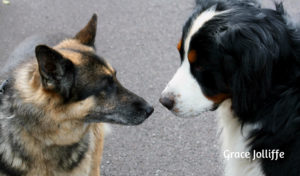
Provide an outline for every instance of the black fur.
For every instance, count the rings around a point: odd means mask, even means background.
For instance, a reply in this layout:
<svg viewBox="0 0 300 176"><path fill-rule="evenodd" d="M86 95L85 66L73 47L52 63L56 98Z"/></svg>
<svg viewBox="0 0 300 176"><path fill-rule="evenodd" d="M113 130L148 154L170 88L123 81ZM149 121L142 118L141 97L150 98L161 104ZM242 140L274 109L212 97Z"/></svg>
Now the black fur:
<svg viewBox="0 0 300 176"><path fill-rule="evenodd" d="M254 1L197 1L197 9L187 22L183 29L183 38L184 40L193 21L200 13L209 8L214 8L218 11L230 10L227 12L217 16L205 23L191 40L190 50L196 50L197 54L197 61L191 64L191 72L200 84L203 91L207 96L213 96L221 93L230 95L232 102L232 109L242 124L251 123L257 123L261 125L261 128L254 131L248 137L253 140L249 145L252 150L273 149L279 149L285 153L285 158L277 161L272 161L269 159L263 159L261 165L266 176L296 176L300 175L300 59L300 32L298 28L290 24L288 16L285 12L282 4L276 4L276 10L260 8ZM182 47L180 51L182 58L184 52Z"/></svg>
<svg viewBox="0 0 300 176"><path fill-rule="evenodd" d="M24 172L19 170L20 169L14 168L12 166L8 165L6 161L4 161L3 156L3 154L0 154L0 175L4 175L3 174L11 176L19 176L25 174Z"/></svg>
<svg viewBox="0 0 300 176"><path fill-rule="evenodd" d="M58 162L58 166L57 167L62 169L66 171L70 171L77 167L82 161L86 155L86 154L88 150L90 140L88 139L89 135L88 133L82 140L77 143L71 144L73 145L61 146L56 146L52 147L53 152L57 151L56 150L61 153L61 155L58 159L57 157Z"/></svg>

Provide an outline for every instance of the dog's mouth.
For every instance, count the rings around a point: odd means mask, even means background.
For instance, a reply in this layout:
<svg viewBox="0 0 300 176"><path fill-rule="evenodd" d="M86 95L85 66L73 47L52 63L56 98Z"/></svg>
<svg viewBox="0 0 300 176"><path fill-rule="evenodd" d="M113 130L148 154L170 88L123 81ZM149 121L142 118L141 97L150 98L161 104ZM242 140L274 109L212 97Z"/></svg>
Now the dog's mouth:
<svg viewBox="0 0 300 176"><path fill-rule="evenodd" d="M203 109L200 111L195 112L193 111L183 112L185 111L180 111L180 110L175 108L174 110L170 110L171 113L180 118L185 118L185 119L198 117L211 111L215 111L214 110L215 107L210 107L212 108L207 108Z"/></svg>
<svg viewBox="0 0 300 176"><path fill-rule="evenodd" d="M120 113L115 113L117 112L111 113L104 113L102 112L92 113L88 115L84 118L84 121L87 123L99 123L103 122L107 123L132 126L143 124L142 123L152 114L153 110L150 112L140 112L124 114Z"/></svg>

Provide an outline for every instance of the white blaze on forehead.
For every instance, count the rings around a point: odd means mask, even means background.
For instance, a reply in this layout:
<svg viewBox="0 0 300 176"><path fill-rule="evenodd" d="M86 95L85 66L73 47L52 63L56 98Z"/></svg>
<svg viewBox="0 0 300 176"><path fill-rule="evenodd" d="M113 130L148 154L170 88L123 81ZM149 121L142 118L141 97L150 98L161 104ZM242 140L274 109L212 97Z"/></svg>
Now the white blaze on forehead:
<svg viewBox="0 0 300 176"><path fill-rule="evenodd" d="M191 26L190 26L188 34L185 40L184 49L185 53L187 53L189 51L190 43L192 38L206 22L212 19L213 17L222 13L225 13L223 12L216 12L215 10L216 6L214 6L212 7L198 15L199 16L195 18L197 19L194 19ZM187 54L185 54L184 58L185 57L187 57Z"/></svg>

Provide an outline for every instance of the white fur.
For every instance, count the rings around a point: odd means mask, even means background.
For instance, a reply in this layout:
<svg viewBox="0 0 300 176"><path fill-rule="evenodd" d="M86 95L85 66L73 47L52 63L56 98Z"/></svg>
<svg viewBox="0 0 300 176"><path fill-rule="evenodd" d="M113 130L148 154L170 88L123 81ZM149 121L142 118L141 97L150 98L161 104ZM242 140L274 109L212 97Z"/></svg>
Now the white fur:
<svg viewBox="0 0 300 176"><path fill-rule="evenodd" d="M213 102L207 99L204 95L198 83L191 73L190 70L190 64L187 57L189 49L190 42L193 36L205 23L211 19L216 15L220 13L216 12L214 7L200 14L193 22L190 28L186 39L185 40L184 51L185 49L184 60L181 66L166 87L162 93L161 97L170 97L174 98L175 102L174 108L171 110L174 114L180 117L195 117L208 110L213 106Z"/></svg>
<svg viewBox="0 0 300 176"><path fill-rule="evenodd" d="M199 30L204 24L215 16L221 13L215 11L215 6L203 12L194 20L192 25L191 26L189 30L189 32L185 40L184 51L185 49L185 58L187 58L187 52L189 51L190 43L192 38Z"/></svg>
<svg viewBox="0 0 300 176"><path fill-rule="evenodd" d="M259 125L255 124L247 124L243 127L243 131L241 131L241 124L238 120L233 114L231 107L231 100L225 100L220 106L217 111L217 114L219 122L219 129L221 132L222 154L227 150L231 152L249 152L249 148L246 146L249 142L246 137L248 136L250 131L256 128L259 128ZM260 164L260 160L256 159L254 161L250 159L240 158L232 158L225 161L225 176L264 176L261 169Z"/></svg>
<svg viewBox="0 0 300 176"><path fill-rule="evenodd" d="M110 125L111 124L105 123L103 123L103 127L104 131L103 129L104 133L105 137L106 136L111 134L112 133L112 129Z"/></svg>
<svg viewBox="0 0 300 176"><path fill-rule="evenodd" d="M183 64L181 66L177 71L173 78L168 84L164 91L163 90L162 96L174 96L175 100L175 104L173 109L172 112L176 115L182 117L193 117L199 115L203 112L204 112L208 110L213 106L213 102L207 99L202 92L202 91L198 83L195 78L194 78L190 72L190 65L188 61L184 60Z"/></svg>

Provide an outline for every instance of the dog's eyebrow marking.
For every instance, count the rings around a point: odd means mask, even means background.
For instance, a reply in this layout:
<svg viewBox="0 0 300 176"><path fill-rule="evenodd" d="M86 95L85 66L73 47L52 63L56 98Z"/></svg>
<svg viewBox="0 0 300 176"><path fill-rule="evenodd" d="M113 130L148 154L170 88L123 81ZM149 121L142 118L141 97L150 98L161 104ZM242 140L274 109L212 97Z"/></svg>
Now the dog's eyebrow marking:
<svg viewBox="0 0 300 176"><path fill-rule="evenodd" d="M182 44L182 38L177 45L178 52L179 51L180 51Z"/></svg>
<svg viewBox="0 0 300 176"><path fill-rule="evenodd" d="M196 50L190 50L188 54L188 59L190 63L192 63L196 62L197 58L197 54Z"/></svg>
<svg viewBox="0 0 300 176"><path fill-rule="evenodd" d="M69 60L74 64L76 65L80 65L82 62L82 54L81 54L78 52L72 51L74 50L60 49L56 49L59 53Z"/></svg>
<svg viewBox="0 0 300 176"><path fill-rule="evenodd" d="M111 74L115 74L116 71L115 70L107 61L106 64L106 65L108 69Z"/></svg>
<svg viewBox="0 0 300 176"><path fill-rule="evenodd" d="M104 67L103 66L102 71L108 75L113 75L114 73L114 71L106 67Z"/></svg>

